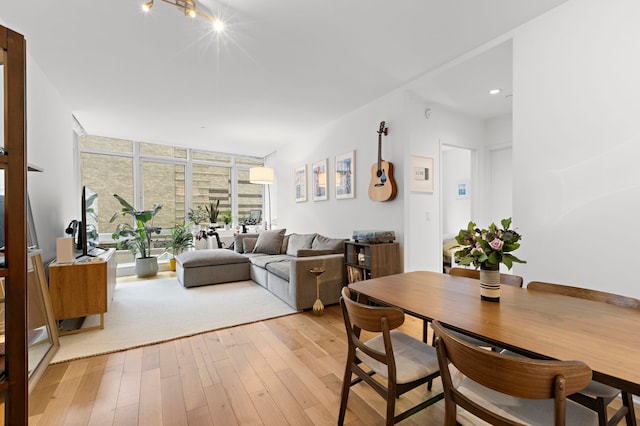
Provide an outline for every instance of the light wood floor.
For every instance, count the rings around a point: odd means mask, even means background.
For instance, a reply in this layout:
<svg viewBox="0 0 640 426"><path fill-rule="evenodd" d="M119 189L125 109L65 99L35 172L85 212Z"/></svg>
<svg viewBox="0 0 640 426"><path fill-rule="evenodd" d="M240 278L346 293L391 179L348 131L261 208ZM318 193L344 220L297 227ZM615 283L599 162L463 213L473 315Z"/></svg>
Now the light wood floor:
<svg viewBox="0 0 640 426"><path fill-rule="evenodd" d="M335 305L327 308L321 317L306 312L127 351L52 365L47 370L30 397L29 425L223 425L336 425L346 349L344 328L339 307ZM346 421L348 425L384 425L384 401L364 383L352 387ZM440 402L404 421L401 425L442 425L444 404ZM399 409L428 394L424 387L400 398ZM407 316L403 330L417 337L421 336L421 322ZM440 391L439 379L434 385L434 391Z"/></svg>

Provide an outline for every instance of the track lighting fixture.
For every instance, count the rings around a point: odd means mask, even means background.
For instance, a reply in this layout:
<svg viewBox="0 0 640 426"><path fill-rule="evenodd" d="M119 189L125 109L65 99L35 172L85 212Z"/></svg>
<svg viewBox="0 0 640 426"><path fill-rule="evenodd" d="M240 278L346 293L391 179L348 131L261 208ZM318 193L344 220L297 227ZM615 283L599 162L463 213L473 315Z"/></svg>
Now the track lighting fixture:
<svg viewBox="0 0 640 426"><path fill-rule="evenodd" d="M209 20L213 23L213 28L216 32L220 32L224 29L224 25L222 21L217 18L211 16L207 14L197 10L195 0L161 0L164 2L172 5L177 7L183 11L185 16L193 18L197 15L205 18ZM149 12L154 4L154 0L150 0L143 3L142 6L142 10L145 12Z"/></svg>

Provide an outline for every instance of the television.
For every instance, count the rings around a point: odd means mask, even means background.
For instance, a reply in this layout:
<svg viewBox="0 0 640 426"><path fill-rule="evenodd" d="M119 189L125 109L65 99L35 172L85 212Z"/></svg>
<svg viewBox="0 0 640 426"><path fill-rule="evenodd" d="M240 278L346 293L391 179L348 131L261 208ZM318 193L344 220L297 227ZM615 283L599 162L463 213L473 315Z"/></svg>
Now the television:
<svg viewBox="0 0 640 426"><path fill-rule="evenodd" d="M98 194L87 187L83 185L81 200L81 220L78 226L77 244L76 249L82 253L79 257L96 256L102 252L98 246L99 241L98 224Z"/></svg>

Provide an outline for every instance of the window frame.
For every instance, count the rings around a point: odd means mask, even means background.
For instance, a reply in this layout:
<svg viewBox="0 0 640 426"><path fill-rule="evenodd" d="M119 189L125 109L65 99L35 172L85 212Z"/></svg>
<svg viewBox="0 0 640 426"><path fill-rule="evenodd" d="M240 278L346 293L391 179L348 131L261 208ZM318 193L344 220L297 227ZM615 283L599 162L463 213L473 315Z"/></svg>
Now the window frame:
<svg viewBox="0 0 640 426"><path fill-rule="evenodd" d="M178 146L169 146L178 149L187 149L186 159L169 157L140 153L140 144L149 142L130 141L132 145L132 152L115 151L107 149L89 148L82 147L82 142L85 138L95 136L86 134L83 130L76 130L79 136L74 138L75 152L75 172L77 176L79 194L82 187L82 169L81 158L82 154L93 154L132 158L133 170L133 204L135 208L141 209L143 205L143 186L144 186L142 169L145 161L176 165L183 165L185 169L185 222L189 206L193 206L193 166L197 165L230 168L230 188L231 195L230 199L232 215L235 219L233 223L237 223L239 209L238 202L240 198L238 180L239 170L247 171L252 167L265 164L265 158L217 152ZM202 160L193 160L195 151L229 157L229 162ZM111 240L111 232L100 232L100 241ZM265 203L264 191L261 191L262 211ZM243 164L239 159L245 159L256 164ZM164 234L169 230L163 230Z"/></svg>

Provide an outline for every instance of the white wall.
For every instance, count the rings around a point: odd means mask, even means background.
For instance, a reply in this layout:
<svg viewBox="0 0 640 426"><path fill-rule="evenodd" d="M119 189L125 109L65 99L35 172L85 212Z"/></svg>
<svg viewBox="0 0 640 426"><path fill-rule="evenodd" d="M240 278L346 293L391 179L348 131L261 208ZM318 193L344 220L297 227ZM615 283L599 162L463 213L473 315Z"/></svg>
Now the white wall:
<svg viewBox="0 0 640 426"><path fill-rule="evenodd" d="M638 54L640 3L636 0L572 0L518 29L514 38L514 217L523 235L522 248L517 253L529 263L515 269L528 280L539 280L564 283L603 290L640 298L640 283L637 274L631 272L634 264L636 234L640 205L640 122L639 118L640 82L640 58Z"/></svg>
<svg viewBox="0 0 640 426"><path fill-rule="evenodd" d="M495 149L489 149L488 154L489 162L488 169L490 193L489 204L489 214L493 221L497 224L504 218L513 217L513 178L514 170L512 166L513 158L513 151L511 147L506 147ZM513 222L515 229L518 229L518 223Z"/></svg>
<svg viewBox="0 0 640 426"><path fill-rule="evenodd" d="M303 233L316 232L332 237L351 238L353 230L393 230L402 245L404 229L403 218L403 173L404 168L403 141L402 92L394 92L359 109L328 125L316 132L278 151L277 155L269 157L269 162L275 162L276 176L277 206L274 210L278 226L287 228L287 232ZM385 202L372 202L368 196L372 165L377 162L378 132L381 121L385 121L389 131L388 136L382 136L382 158L395 166L394 178L400 191L394 200ZM355 150L355 198L336 200L335 195L335 156L352 150ZM329 158L329 196L327 201L313 201L311 195L311 163L325 158ZM308 201L296 203L294 195L294 168L307 164L307 184Z"/></svg>
<svg viewBox="0 0 640 426"><path fill-rule="evenodd" d="M486 143L488 152L487 173L489 180L488 184L490 189L489 208L489 215L496 223L503 218L513 217L513 152L512 148L513 132L513 126L512 113L486 120ZM517 229L519 224L514 222L514 225Z"/></svg>
<svg viewBox="0 0 640 426"><path fill-rule="evenodd" d="M278 151L269 161L276 169L276 191L277 205L274 209L279 227L287 228L287 232L318 232L330 236L350 238L353 230L364 229L394 230L402 248L405 271L422 269L439 271L442 267L440 186L439 169L440 144L443 139L454 145L476 149L484 147L485 120L466 116L426 101L400 88L386 96L368 104L311 135ZM330 174L334 172L334 156L352 150L356 150L356 195L354 199L336 200L334 190L330 191L329 201L312 202L295 203L294 196L293 169L306 163L309 168L314 161L328 157ZM377 131L381 120L385 120L390 132L382 141L382 158L394 164L398 195L395 200L387 202L373 202L368 197L368 189L371 179L371 167L377 160ZM407 186L410 154L434 158L435 189L433 193L411 193ZM486 218L486 203L482 202L480 193L478 202L481 219ZM434 111L428 120L423 113L428 106ZM484 161L482 152L479 156Z"/></svg>
<svg viewBox="0 0 640 426"><path fill-rule="evenodd" d="M500 148L509 147L512 145L513 135L513 118L511 113L492 118L486 120L486 146L490 148Z"/></svg>
<svg viewBox="0 0 640 426"><path fill-rule="evenodd" d="M27 54L27 161L44 169L44 172L29 172L27 177L29 195L39 244L43 251L44 262L55 258L55 238L64 236L64 229L70 220L80 216L80 194L77 190L77 184L74 180L74 167L71 110L31 56ZM29 41L27 37L27 53L29 50Z"/></svg>
<svg viewBox="0 0 640 426"><path fill-rule="evenodd" d="M405 150L405 156L414 155L434 158L434 175L437 179L434 184L434 193L407 192L405 207L406 233L405 244L406 270L423 270L442 271L442 265L442 215L440 180L440 143L476 150L476 163L484 161L485 120L464 115L437 104L431 103L411 94L407 94L405 104L405 112L408 122L408 138ZM487 217L486 204L483 200L486 187L476 185L472 191L472 201L474 213L473 219L482 223ZM477 164L472 164L473 181L484 181L484 174L478 170ZM430 118L425 117L426 107L431 109Z"/></svg>

